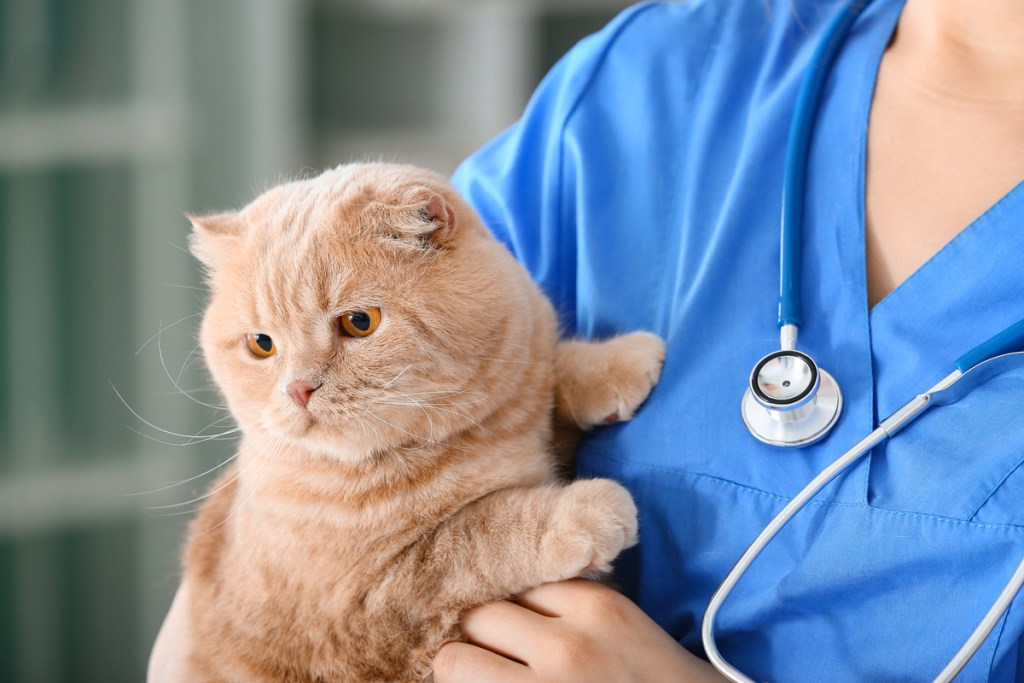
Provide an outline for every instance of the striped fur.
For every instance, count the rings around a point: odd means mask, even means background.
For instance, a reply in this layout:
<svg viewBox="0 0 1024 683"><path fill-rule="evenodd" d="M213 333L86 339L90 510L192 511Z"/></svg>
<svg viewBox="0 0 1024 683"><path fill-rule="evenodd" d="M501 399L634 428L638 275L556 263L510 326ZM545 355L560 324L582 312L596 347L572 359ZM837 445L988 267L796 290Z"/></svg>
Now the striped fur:
<svg viewBox="0 0 1024 683"><path fill-rule="evenodd" d="M211 295L200 335L205 359L244 434L234 465L214 487L190 534L184 561L195 650L190 661L195 681L339 681L395 683L424 680L439 645L457 638L459 613L474 605L515 594L536 584L605 571L618 552L636 541L635 508L626 490L607 480L561 484L552 451L554 406L584 429L606 419L627 419L655 383L663 354L661 342L650 335L631 335L603 344L558 345L555 314L540 290L442 177L415 167L362 163L270 189L240 212L194 219L193 251L206 266ZM345 311L380 307L381 326L365 339L339 334L338 319ZM271 336L277 353L263 360L249 352L244 337L255 332ZM295 380L318 386L305 409L286 392Z"/></svg>

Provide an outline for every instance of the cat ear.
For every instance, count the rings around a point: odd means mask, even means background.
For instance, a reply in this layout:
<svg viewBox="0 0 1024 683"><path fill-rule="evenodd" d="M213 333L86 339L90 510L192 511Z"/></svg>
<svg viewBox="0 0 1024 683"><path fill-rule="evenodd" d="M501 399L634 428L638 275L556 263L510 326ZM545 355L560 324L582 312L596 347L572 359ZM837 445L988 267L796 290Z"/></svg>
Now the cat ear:
<svg viewBox="0 0 1024 683"><path fill-rule="evenodd" d="M230 253L236 250L245 230L245 220L237 213L231 212L202 216L186 214L193 227L193 232L190 238L190 248L193 255L209 268L214 269Z"/></svg>
<svg viewBox="0 0 1024 683"><path fill-rule="evenodd" d="M442 244L454 235L456 227L456 217L453 208L439 193L430 192L418 212L423 224L423 229L417 233L419 238L424 243Z"/></svg>

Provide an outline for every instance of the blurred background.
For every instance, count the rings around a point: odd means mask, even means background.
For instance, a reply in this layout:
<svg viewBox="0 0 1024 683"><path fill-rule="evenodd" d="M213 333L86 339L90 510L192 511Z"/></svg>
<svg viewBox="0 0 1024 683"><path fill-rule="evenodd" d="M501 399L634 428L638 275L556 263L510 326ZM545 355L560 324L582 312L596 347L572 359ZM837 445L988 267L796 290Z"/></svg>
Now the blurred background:
<svg viewBox="0 0 1024 683"><path fill-rule="evenodd" d="M194 342L203 296L198 267L185 250L188 225L182 214L239 207L277 180L350 160L376 159L408 161L451 173L458 161L514 121L545 71L579 38L597 29L629 3L617 0L0 0L0 683L142 681L151 645L178 582L178 557L185 526L215 472L200 476L232 453L231 424L218 409Z"/></svg>

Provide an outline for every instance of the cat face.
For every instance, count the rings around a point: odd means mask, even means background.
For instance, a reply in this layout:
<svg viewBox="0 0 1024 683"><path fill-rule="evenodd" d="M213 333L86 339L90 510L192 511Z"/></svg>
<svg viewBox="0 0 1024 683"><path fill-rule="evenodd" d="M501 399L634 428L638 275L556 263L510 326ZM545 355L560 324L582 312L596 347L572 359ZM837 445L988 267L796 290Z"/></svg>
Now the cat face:
<svg viewBox="0 0 1024 683"><path fill-rule="evenodd" d="M532 336L552 334L553 315L537 308L537 295L529 278L441 177L414 167L368 164L339 167L312 179L293 182L269 190L240 212L194 219L193 251L207 268L212 296L202 324L201 343L208 365L243 431L266 433L315 453L350 461L388 452L425 450L481 419L520 381L518 365L530 360Z"/></svg>

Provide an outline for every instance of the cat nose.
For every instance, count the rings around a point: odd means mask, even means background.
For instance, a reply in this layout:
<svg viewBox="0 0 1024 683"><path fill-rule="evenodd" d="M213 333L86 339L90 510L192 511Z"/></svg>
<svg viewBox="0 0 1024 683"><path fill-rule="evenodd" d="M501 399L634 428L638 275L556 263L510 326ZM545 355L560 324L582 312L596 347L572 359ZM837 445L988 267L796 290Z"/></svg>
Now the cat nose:
<svg viewBox="0 0 1024 683"><path fill-rule="evenodd" d="M312 395L321 385L319 384L314 385L308 382L302 381L296 381L287 386L287 392L302 409L307 409L308 403Z"/></svg>

